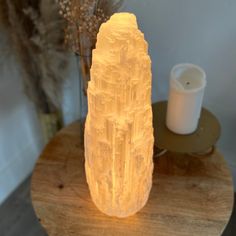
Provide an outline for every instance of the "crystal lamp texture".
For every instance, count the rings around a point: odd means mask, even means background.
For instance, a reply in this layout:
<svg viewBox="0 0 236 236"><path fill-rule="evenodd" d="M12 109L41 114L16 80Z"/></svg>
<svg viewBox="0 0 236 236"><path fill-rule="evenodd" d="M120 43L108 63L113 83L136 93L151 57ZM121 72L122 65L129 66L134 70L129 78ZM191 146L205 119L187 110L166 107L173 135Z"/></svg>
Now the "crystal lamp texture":
<svg viewBox="0 0 236 236"><path fill-rule="evenodd" d="M96 47L93 51L93 57L91 71L91 80L88 87L88 114L86 119L85 132L85 162L86 176L92 199L98 209L110 216L122 217L126 217L134 214L142 208L147 202L152 184L153 162L153 145L154 141L153 134L151 100L151 62L148 52L148 45L144 38L143 34L138 28L136 18L133 14L127 13L116 13L108 21L101 26L98 34Z"/></svg>

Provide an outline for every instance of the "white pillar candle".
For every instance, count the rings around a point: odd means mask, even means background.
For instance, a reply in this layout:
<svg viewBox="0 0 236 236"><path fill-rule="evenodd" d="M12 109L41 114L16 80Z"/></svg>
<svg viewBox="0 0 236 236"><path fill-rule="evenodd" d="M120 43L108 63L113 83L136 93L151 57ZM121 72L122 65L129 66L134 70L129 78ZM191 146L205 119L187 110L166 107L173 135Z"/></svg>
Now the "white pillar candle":
<svg viewBox="0 0 236 236"><path fill-rule="evenodd" d="M175 133L180 134L191 134L197 129L198 123L200 117L203 98L204 92L206 85L206 75L204 71L198 66L190 64L179 64L174 67L171 72L170 79L170 86L167 113L166 123L168 128Z"/></svg>

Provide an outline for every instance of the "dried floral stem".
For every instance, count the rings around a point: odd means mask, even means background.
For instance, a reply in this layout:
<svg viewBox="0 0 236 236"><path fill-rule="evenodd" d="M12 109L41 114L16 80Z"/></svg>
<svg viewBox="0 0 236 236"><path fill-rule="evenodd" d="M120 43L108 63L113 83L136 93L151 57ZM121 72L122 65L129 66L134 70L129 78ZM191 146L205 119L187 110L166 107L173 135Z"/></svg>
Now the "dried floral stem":
<svg viewBox="0 0 236 236"><path fill-rule="evenodd" d="M84 91L86 95L88 81L90 78L90 71L91 63L92 51L95 47L97 35L101 24L107 21L113 13L117 11L121 6L124 0L57 0L60 7L60 13L67 21L67 26L65 30L65 42L73 52L80 55L80 65L83 76Z"/></svg>
<svg viewBox="0 0 236 236"><path fill-rule="evenodd" d="M0 25L4 27L5 28L9 27L9 21L8 16L7 5L6 0L0 0Z"/></svg>
<svg viewBox="0 0 236 236"><path fill-rule="evenodd" d="M58 5L52 0L20 0L16 1L12 0L6 0L8 23L9 21L9 30L18 61L22 66L22 72L25 91L28 96L35 104L39 110L45 113L53 112L60 108L61 104L61 88L64 78L64 73L66 70L67 60L67 54L64 47L64 21L58 13Z"/></svg>

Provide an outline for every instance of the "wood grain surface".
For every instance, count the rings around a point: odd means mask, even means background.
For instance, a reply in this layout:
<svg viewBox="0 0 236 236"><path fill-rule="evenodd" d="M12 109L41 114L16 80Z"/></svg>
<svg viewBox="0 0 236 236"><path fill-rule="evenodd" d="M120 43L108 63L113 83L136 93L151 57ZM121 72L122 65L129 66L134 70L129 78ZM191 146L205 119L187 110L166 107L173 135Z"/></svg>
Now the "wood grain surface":
<svg viewBox="0 0 236 236"><path fill-rule="evenodd" d="M80 127L79 123L74 123L61 131L56 136L47 146L41 156L37 164L32 177L31 190L33 205L39 220L50 236L107 235L111 236L122 235L127 236L138 235L176 236L180 235L193 236L214 236L221 235L230 217L233 205L233 187L230 172L221 154L217 151L211 156L199 158L181 154L176 154L168 153L154 161L155 165L153 177L153 185L147 205L137 214L129 218L121 219L109 217L100 212L95 206L91 200L85 176L84 167L84 156L81 139L79 135Z"/></svg>

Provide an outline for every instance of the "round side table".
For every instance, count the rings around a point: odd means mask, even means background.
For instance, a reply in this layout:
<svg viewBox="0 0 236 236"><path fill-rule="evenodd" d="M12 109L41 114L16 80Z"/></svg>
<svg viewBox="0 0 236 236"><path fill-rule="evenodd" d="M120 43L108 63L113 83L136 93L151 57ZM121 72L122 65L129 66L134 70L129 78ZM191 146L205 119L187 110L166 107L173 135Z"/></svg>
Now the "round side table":
<svg viewBox="0 0 236 236"><path fill-rule="evenodd" d="M214 236L221 235L230 218L233 205L233 188L231 175L222 155L216 150L211 156L203 157L194 157L183 154L174 154L169 152L159 158L154 160L155 164L153 176L153 185L148 202L144 208L134 216L123 219L109 217L100 212L92 202L86 181L84 167L84 154L80 134L80 124L76 122L60 131L50 143L46 147L37 163L33 174L31 186L31 192L33 205L37 216L42 225L46 230L49 236L74 236L83 235L132 236L151 235L163 236L178 235Z"/></svg>

